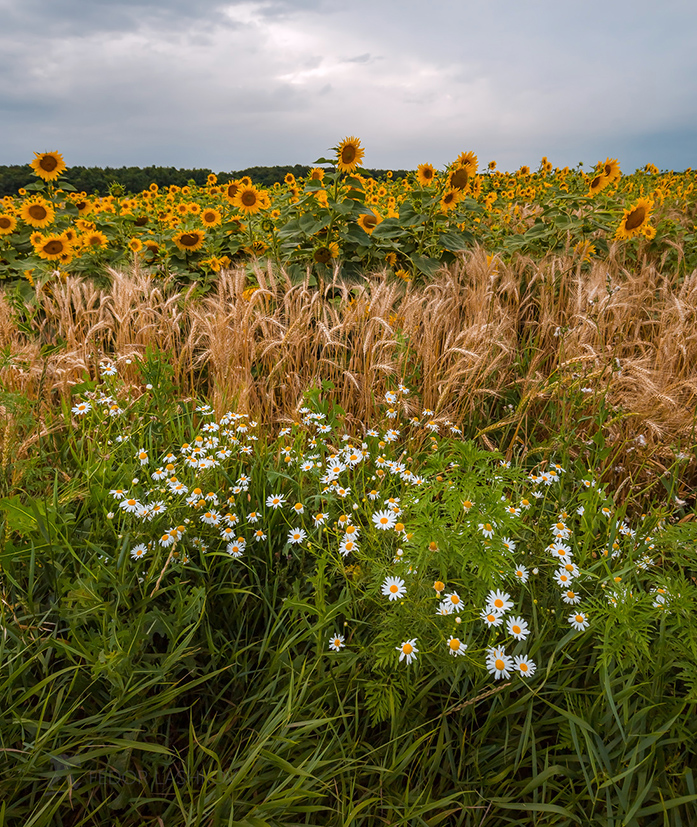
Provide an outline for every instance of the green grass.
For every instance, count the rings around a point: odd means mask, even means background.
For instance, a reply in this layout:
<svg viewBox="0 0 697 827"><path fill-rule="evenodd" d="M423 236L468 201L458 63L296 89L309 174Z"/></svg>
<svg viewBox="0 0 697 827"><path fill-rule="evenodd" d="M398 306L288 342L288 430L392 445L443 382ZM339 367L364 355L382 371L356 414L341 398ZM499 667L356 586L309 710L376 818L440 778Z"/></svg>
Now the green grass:
<svg viewBox="0 0 697 827"><path fill-rule="evenodd" d="M373 437L316 391L307 395L308 408L325 414L332 431L322 436L306 416L281 437L279 428L249 428L259 439L220 437L232 450L218 465L193 472L180 452L212 419L193 401L181 400L162 366L156 371L151 357L141 365L142 385L129 389L117 375L84 386L74 400L91 398L91 412L72 415L68 405L32 448L21 471L6 470L1 529L2 627L0 647L0 825L52 825L333 825L345 827L376 825L688 825L695 822L697 627L695 616L695 531L689 516L657 502L642 515L631 500L615 503L612 490L593 476L606 445L596 444L581 462L579 451L529 452L525 468L464 439L440 420L438 435L402 419L364 423L380 433ZM176 454L176 473L192 492L196 481L241 518L235 529L248 541L243 556L233 559L215 527L200 522L200 513L150 475L169 450ZM581 604L564 604L548 545L561 511L566 511ZM492 589L504 589L531 630L527 640L515 641L502 627L487 628L479 616ZM496 644L536 662L534 676L497 679L486 669L486 652ZM321 481L329 457L349 444L367 456L338 475L351 494L344 498ZM110 490L127 488L143 502L162 498L168 511L149 522L124 512ZM371 518L390 496L399 498L404 532L378 530ZM461 612L437 617L436 579L462 599ZM357 552L339 554L341 514L360 527ZM404 579L407 596L392 602L381 591L386 575ZM377 459L402 463L425 481L415 486ZM419 653L413 663L399 662L397 648L416 637ZM162 532L181 524L185 529L174 546L160 546ZM574 630L566 616L582 609L591 623L585 631ZM446 640L455 634L467 647L464 657L450 657ZM124 413L110 418L98 394L112 395ZM557 460L565 467L553 480L536 479ZM287 532L302 524L307 541L290 545ZM285 508L266 507L266 496L283 493ZM328 640L343 634L346 648L332 653ZM493 523L495 536L487 543L479 523ZM138 561L130 553L140 543L153 543ZM246 490L230 494L243 473L250 478ZM391 426L401 431L394 443L381 438ZM529 570L527 583L513 573L522 563ZM135 453L146 449L150 464L141 467ZM315 527L311 516L327 512L326 524ZM256 543L257 526L268 536Z"/></svg>

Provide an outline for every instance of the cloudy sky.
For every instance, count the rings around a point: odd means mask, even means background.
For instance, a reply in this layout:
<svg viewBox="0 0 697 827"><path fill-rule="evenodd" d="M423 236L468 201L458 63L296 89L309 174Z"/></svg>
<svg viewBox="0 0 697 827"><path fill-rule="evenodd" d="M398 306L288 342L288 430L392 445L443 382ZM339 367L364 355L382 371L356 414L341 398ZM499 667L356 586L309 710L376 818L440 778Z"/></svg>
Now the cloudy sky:
<svg viewBox="0 0 697 827"><path fill-rule="evenodd" d="M68 165L155 165L233 170L255 165L310 163L348 135L361 137L367 167L412 168L425 161L441 167L465 150L474 150L483 164L494 158L504 170L536 165L543 154L560 167L618 157L625 172L651 162L662 168L697 167L697 3L693 0L486 0L226 0L0 0L0 164L27 163L37 151L60 150Z"/></svg>

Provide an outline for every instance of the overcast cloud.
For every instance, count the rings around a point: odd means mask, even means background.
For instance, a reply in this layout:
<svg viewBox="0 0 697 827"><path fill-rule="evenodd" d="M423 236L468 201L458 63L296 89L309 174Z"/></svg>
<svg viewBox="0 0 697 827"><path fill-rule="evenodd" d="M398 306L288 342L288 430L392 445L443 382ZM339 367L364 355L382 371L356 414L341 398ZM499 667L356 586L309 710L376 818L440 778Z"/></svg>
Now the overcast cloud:
<svg viewBox="0 0 697 827"><path fill-rule="evenodd" d="M0 0L0 163L27 163L35 151L60 150L69 165L165 165L231 170L253 165L310 163L347 135L361 137L367 167L410 168L427 161L441 167L463 150L474 150L483 164L495 158L501 168L536 165L543 153L558 166L618 157L626 172L651 161L661 168L697 167L697 4L692 0L617 0L570 3L565 0L434 0L430 7L420 0L352 0L273 0L226 2L213 0Z"/></svg>

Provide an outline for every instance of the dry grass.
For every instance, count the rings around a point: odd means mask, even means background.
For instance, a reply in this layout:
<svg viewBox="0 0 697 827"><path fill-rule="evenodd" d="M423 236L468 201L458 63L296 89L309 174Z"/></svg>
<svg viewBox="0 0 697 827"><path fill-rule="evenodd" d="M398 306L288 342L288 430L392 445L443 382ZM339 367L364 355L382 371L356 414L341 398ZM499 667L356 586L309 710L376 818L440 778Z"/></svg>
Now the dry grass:
<svg viewBox="0 0 697 827"><path fill-rule="evenodd" d="M336 279L321 294L307 283L291 285L284 274L257 269L259 288L249 297L244 270L221 272L213 291L203 297L142 273L112 273L112 286L106 291L73 276L38 290L29 333L22 332L5 296L0 301L0 344L7 355L0 369L1 386L36 400L54 401L87 373L95 378L99 360L105 356L122 360L122 372L136 382L136 370L123 365L126 356L154 347L173 365L175 381L183 394L206 393L219 408L234 404L265 422L292 417L305 389L326 378L335 384L334 398L357 420L371 422L384 392L401 378L417 392L423 405L456 422L488 429L489 440L508 427L524 450L532 434L559 428L559 409L583 431L571 399L578 400L580 387L591 387L623 412L614 419L612 437L625 445L640 434L657 457L667 444L693 445L697 387L697 271L680 281L648 264L630 273L611 255L583 270L577 258L549 256L538 262L520 257L511 264L487 263L485 252L479 249L423 287L392 282L383 274L368 275L360 285L345 285ZM514 402L514 411L503 409L503 400ZM544 422L555 404L555 422Z"/></svg>

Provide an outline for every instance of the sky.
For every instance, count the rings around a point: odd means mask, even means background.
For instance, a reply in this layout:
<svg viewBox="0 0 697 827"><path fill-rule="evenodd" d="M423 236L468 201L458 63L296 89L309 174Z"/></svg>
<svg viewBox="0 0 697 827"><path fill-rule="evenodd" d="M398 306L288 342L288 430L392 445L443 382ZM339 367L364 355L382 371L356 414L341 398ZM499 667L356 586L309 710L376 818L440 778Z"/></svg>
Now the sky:
<svg viewBox="0 0 697 827"><path fill-rule="evenodd" d="M365 150L365 167L408 170L428 161L441 169L463 151L475 151L482 165L496 159L500 169L536 168L543 154L556 166L591 166L607 157L618 158L625 173L651 162L661 169L697 168L697 3L693 0L588 0L584 3L556 0L281 0L0 0L0 164L28 164L35 152L59 151L69 166L168 166L229 171L256 165L310 164L348 136L359 137Z"/></svg>

